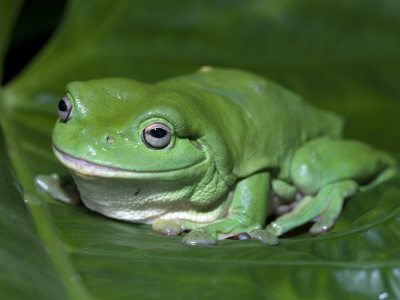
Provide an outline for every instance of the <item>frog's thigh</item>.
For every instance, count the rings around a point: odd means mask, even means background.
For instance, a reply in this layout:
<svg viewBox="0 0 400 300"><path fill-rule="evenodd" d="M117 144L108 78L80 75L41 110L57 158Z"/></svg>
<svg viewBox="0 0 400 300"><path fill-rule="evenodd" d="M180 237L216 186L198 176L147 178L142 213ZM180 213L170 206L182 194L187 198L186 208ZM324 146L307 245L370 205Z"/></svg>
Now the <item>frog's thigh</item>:
<svg viewBox="0 0 400 300"><path fill-rule="evenodd" d="M294 200L296 192L296 188L292 185L282 180L277 179L273 179L272 182L272 189L274 194L279 197L280 200L284 202L290 202Z"/></svg>
<svg viewBox="0 0 400 300"><path fill-rule="evenodd" d="M377 179L394 164L394 160L386 154L358 141L346 140L332 140L325 138L320 138L309 142L296 151L291 166L291 176L294 184L304 195L311 195L315 194L323 187L328 184L344 180L350 179L361 185L365 185L373 183Z"/></svg>

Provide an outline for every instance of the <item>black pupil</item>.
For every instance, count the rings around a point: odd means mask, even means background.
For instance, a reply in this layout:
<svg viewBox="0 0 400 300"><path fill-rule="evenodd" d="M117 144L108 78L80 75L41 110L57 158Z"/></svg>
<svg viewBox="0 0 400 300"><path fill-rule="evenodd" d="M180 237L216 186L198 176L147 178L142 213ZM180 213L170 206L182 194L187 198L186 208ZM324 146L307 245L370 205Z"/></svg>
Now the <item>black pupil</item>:
<svg viewBox="0 0 400 300"><path fill-rule="evenodd" d="M165 135L166 137L167 131L161 128L155 128L150 130L150 134L152 137L159 138L163 138Z"/></svg>
<svg viewBox="0 0 400 300"><path fill-rule="evenodd" d="M67 110L67 105L63 99L59 101L58 106L59 111L63 111L63 112Z"/></svg>

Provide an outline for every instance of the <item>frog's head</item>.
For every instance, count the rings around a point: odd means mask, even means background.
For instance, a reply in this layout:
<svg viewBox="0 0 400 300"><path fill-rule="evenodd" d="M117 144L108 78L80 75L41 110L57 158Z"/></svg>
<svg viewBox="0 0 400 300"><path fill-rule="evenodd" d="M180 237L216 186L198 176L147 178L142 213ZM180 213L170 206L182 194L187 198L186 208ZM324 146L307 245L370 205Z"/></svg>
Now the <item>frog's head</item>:
<svg viewBox="0 0 400 300"><path fill-rule="evenodd" d="M126 79L117 78L70 83L67 87L66 96L61 99L58 106L59 116L53 132L53 149L58 159L71 170L83 200L88 207L111 217L136 222L150 223L162 216L180 217L202 222L212 219L225 212L221 207L230 184L234 181L226 166L227 156L223 153L228 147L223 147L214 123L219 121L220 116L206 117L208 111L199 99L205 95L195 90L174 86L168 83L149 85ZM202 214L192 213L201 210Z"/></svg>
<svg viewBox="0 0 400 300"><path fill-rule="evenodd" d="M195 99L196 94L186 93L182 90L141 83L128 79L115 78L71 83L67 86L66 96L61 99L58 106L59 118L56 123L53 135L53 146L55 154L62 163L77 174L106 178L151 178L167 176L184 177L206 172L210 168L212 152L203 140L206 135L212 135L212 125L208 124L207 118Z"/></svg>

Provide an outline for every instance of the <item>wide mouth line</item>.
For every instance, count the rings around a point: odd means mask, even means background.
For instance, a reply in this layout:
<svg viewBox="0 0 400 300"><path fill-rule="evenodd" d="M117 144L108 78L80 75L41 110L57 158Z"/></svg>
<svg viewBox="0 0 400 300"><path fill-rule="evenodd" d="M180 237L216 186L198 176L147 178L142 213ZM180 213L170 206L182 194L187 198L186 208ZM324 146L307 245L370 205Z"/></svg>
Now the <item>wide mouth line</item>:
<svg viewBox="0 0 400 300"><path fill-rule="evenodd" d="M162 171L140 171L123 169L101 165L84 160L84 159L75 157L68 154L59 149L54 145L52 145L56 156L60 161L63 165L75 172L84 175L94 176L101 177L120 177L124 178L131 177L138 177L146 175L157 174L167 174L176 173L180 171L185 170L198 165L207 160L205 159L200 161L186 167L178 169L173 169Z"/></svg>
<svg viewBox="0 0 400 300"><path fill-rule="evenodd" d="M77 165L84 167L91 167L106 171L117 172L137 173L138 172L124 169L122 169L96 164L80 158L77 158L66 153L58 149L54 146L53 147L55 151L58 155L57 156L63 164L64 164L68 167L71 168ZM61 157L62 159L59 158Z"/></svg>

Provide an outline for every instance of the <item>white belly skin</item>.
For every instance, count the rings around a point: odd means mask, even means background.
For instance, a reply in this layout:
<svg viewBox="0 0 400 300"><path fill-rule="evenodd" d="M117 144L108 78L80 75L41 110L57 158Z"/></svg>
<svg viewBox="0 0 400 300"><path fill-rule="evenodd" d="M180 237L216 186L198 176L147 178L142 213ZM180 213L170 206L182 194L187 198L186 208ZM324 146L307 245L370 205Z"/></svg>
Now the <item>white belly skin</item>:
<svg viewBox="0 0 400 300"><path fill-rule="evenodd" d="M96 177L78 174L73 172L72 174L79 190L82 202L90 209L112 218L136 223L151 224L158 219L183 219L195 222L209 222L225 216L231 203L232 194L224 182L217 176L207 176L206 181L199 178L190 178L154 180L144 179L129 179L119 178L113 179ZM197 181L201 183L192 184Z"/></svg>

